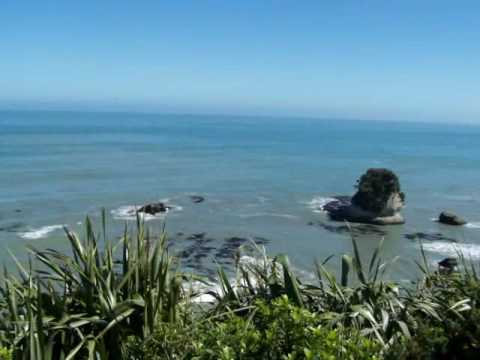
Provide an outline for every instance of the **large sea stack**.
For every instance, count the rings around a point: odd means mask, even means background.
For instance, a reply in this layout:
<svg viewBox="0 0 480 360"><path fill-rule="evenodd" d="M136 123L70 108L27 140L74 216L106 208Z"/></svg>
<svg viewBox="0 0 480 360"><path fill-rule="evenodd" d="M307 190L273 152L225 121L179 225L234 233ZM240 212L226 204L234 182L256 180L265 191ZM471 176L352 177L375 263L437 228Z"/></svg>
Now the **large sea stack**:
<svg viewBox="0 0 480 360"><path fill-rule="evenodd" d="M401 191L399 180L395 173L389 169L377 168L372 168L360 177L356 184L357 191L351 199L341 197L327 204L324 208L333 220L355 222L382 225L402 224L405 222L403 217L400 212L404 204L405 196Z"/></svg>

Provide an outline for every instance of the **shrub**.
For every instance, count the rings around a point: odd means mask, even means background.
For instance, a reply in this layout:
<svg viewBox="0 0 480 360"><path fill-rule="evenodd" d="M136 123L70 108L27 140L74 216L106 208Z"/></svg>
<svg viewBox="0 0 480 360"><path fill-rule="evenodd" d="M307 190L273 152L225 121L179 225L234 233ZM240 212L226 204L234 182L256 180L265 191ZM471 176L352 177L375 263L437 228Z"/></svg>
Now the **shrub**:
<svg viewBox="0 0 480 360"><path fill-rule="evenodd" d="M4 347L0 347L0 360L11 360L12 358L12 351Z"/></svg>
<svg viewBox="0 0 480 360"><path fill-rule="evenodd" d="M399 193L403 202L405 199L405 195L401 192L399 180L396 174L392 171L388 169L372 169L367 169L367 172L361 176L357 183L357 191L352 199L352 203L360 207L365 210L371 211L375 213L381 212L384 208L389 198L392 193Z"/></svg>
<svg viewBox="0 0 480 360"><path fill-rule="evenodd" d="M161 325L158 330L146 343L143 350L145 358L161 359L272 359L374 359L378 358L381 348L380 344L361 336L354 330L329 329L321 325L321 320L318 315L292 304L286 294L270 303L258 301L254 310L246 316L239 316L232 313L226 313L219 318L208 320L194 329L170 328Z"/></svg>

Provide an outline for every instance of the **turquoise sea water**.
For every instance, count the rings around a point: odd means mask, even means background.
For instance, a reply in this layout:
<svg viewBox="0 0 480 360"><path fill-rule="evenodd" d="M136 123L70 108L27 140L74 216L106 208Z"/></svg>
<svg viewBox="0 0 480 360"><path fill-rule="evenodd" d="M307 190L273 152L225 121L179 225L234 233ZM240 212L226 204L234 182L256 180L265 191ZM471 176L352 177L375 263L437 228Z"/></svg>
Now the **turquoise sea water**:
<svg viewBox="0 0 480 360"><path fill-rule="evenodd" d="M413 259L419 256L418 243L404 236L414 233L440 234L457 241L456 245L445 239L425 240L425 248L433 263L455 251L455 246L475 258L480 257L480 128L469 126L361 121L208 116L54 112L0 112L0 260L9 263L6 247L23 258L25 244L63 249L68 245L60 226L65 225L81 232L85 215L89 214L98 219L102 206L108 210L112 236L119 236L129 216L125 213L134 206L161 199L176 207L163 219L151 219L146 223L157 231L165 220L174 251L186 257L185 250L195 252L195 240L186 240L192 234L205 233L208 245L196 259L185 259L186 266L203 268L211 266L215 258L221 262L222 250L240 241L224 241L230 237L261 238L270 253L286 252L296 266L308 273L315 258L322 259L331 254L338 255L351 250L350 236L315 208L334 195L353 194L355 181L368 167L388 167L398 173L408 203L404 211L406 225L364 230L358 239L363 253L367 254L384 235L386 257L400 256L392 276L404 279L414 273ZM441 225L431 220L445 209L455 210L470 222L467 226L456 228ZM204 196L205 202L194 204L188 197L193 194Z"/></svg>

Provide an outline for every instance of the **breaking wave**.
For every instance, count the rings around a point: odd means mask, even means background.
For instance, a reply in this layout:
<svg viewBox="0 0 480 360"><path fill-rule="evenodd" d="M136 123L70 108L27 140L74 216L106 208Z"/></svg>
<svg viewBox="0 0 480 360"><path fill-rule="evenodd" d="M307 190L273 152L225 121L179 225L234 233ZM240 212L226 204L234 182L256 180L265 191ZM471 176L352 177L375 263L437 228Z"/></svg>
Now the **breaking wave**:
<svg viewBox="0 0 480 360"><path fill-rule="evenodd" d="M31 240L44 238L48 236L51 233L58 230L62 229L65 225L51 225L47 226L41 227L37 229L33 229L25 232L19 233L19 236L22 238Z"/></svg>
<svg viewBox="0 0 480 360"><path fill-rule="evenodd" d="M314 212L318 213L322 213L324 212L323 207L330 202L338 200L336 199L331 197L327 197L317 196L310 201L305 204Z"/></svg>

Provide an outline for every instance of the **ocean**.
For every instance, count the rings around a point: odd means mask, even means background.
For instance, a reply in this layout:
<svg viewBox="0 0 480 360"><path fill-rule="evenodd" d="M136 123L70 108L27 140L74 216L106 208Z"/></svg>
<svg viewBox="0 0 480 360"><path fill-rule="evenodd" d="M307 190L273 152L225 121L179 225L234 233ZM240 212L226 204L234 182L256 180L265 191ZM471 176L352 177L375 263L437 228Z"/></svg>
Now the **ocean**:
<svg viewBox="0 0 480 360"><path fill-rule="evenodd" d="M414 260L420 257L420 245L415 235L420 233L428 259L432 264L460 250L473 259L480 259L480 128L466 125L382 121L194 115L176 115L125 113L2 111L0 118L0 260L10 268L13 264L7 249L23 260L27 259L26 245L67 251L68 242L61 228L65 225L82 234L85 215L90 215L99 228L102 208L107 210L109 231L112 238L120 236L126 223L134 226L133 209L149 202L162 201L173 207L166 216L145 218L147 225L157 235L164 225L169 235L172 251L182 257L184 266L202 272L218 263L228 266L232 248L244 243L257 242L265 246L269 254L286 253L296 268L307 277L312 273L314 260L333 255L330 266L337 268L341 254L352 252L350 234L343 224L332 221L318 208L334 195L353 195L355 182L369 167L386 167L397 173L406 196L405 224L385 227L353 226L363 256L367 259L383 236L384 240L384 259L399 257L388 274L394 279L407 280L417 274ZM442 210L452 210L468 220L467 226L453 228L433 221ZM192 194L206 198L202 203L193 203Z"/></svg>

